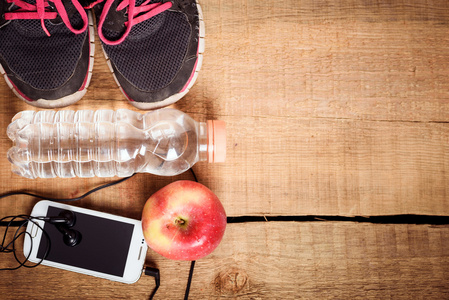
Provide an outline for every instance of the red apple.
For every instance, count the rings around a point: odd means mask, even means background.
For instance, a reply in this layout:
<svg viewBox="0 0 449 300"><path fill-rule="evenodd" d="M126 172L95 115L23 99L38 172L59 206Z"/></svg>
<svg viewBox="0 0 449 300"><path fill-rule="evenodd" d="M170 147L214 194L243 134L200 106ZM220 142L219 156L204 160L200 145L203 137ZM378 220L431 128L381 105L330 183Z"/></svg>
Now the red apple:
<svg viewBox="0 0 449 300"><path fill-rule="evenodd" d="M164 187L151 196L147 201L143 209L142 218L142 225L145 241L152 250L170 259L179 260L197 260L211 253L219 244L224 234L227 221L225 211L219 199L210 189L199 183L192 181L183 180L174 182Z"/></svg>

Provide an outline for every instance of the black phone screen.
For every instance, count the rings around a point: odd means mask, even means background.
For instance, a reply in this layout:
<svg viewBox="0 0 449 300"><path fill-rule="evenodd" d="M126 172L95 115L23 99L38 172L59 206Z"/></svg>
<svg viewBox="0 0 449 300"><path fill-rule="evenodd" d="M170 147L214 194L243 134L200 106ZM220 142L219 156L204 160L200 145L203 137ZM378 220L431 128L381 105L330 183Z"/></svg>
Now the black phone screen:
<svg viewBox="0 0 449 300"><path fill-rule="evenodd" d="M53 224L45 223L44 230L48 233L51 243L51 248L45 260L72 266L122 277L124 273L126 263L133 232L135 226L131 224L76 212L76 223L72 228L80 232L82 237L80 243L74 247L67 246L63 241L63 235ZM44 234L42 236L37 255L38 258L43 258L47 245ZM57 216L64 209L48 206L47 216Z"/></svg>

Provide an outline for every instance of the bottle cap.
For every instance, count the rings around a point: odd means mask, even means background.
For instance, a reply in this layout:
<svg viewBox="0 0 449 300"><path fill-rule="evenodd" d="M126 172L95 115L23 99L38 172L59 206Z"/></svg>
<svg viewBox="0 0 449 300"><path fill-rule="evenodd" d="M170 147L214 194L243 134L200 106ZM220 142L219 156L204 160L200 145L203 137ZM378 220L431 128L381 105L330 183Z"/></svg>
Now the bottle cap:
<svg viewBox="0 0 449 300"><path fill-rule="evenodd" d="M226 130L224 121L216 120L207 120L208 142L207 140L208 148L208 161L212 163L213 162L224 162L226 157Z"/></svg>

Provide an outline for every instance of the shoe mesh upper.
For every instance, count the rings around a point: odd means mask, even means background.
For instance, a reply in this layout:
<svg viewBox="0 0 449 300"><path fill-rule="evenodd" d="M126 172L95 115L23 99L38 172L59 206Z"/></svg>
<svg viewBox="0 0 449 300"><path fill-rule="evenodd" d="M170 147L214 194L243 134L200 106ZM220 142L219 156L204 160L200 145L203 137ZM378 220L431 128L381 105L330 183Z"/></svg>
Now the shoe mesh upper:
<svg viewBox="0 0 449 300"><path fill-rule="evenodd" d="M148 91L152 91L160 89L166 86L171 82L182 65L187 50L191 29L186 17L181 13L170 11L165 11L141 23L134 25L125 41L120 44L115 46L111 46L103 44L105 51L110 59L121 74L130 82L140 90ZM110 39L117 39L117 33L104 29L104 35Z"/></svg>
<svg viewBox="0 0 449 300"><path fill-rule="evenodd" d="M7 65L18 78L37 89L47 90L57 88L64 84L72 74L80 57L82 48L87 32L77 35L73 33L66 27L64 23L54 24L49 20L45 20L45 25L51 35L50 38L46 35L42 28L39 20L14 20L0 29L0 55ZM75 26L83 21L78 15L71 16L71 23Z"/></svg>

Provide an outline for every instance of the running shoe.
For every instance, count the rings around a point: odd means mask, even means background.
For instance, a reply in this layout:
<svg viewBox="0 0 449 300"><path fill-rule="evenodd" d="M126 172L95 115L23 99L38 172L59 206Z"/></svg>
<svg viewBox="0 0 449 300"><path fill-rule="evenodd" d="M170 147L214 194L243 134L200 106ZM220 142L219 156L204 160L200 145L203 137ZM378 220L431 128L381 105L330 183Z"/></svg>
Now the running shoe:
<svg viewBox="0 0 449 300"><path fill-rule="evenodd" d="M151 0L99 0L93 4L97 25L97 29L108 64L118 85L125 96L134 106L140 109L154 109L174 103L184 96L194 84L201 66L204 49L204 39L205 29L200 5L194 0L155 1Z"/></svg>
<svg viewBox="0 0 449 300"><path fill-rule="evenodd" d="M94 50L94 30L92 17L77 0L0 0L0 71L8 85L19 98L34 106L44 108L54 108L66 106L75 103L86 93L92 74Z"/></svg>

